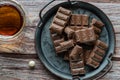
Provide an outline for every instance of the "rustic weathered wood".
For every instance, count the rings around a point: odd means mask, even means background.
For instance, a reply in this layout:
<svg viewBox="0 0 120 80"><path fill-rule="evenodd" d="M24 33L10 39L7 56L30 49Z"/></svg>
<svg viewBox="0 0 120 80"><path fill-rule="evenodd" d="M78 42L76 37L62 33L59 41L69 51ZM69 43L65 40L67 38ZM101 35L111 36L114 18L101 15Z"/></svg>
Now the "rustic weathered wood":
<svg viewBox="0 0 120 80"><path fill-rule="evenodd" d="M51 0L16 0L24 7L25 11L27 20L25 29L24 30L21 36L18 40L14 41L17 43L8 44L4 44L0 43L0 52L3 52L1 53L0 54L0 80L62 80L54 75L46 69L38 58L34 47L35 46L34 41L35 30L37 25L39 21L39 12L45 4L46 4ZM98 7L105 12L112 22L114 26L116 37L116 51L115 49L116 54L114 55L112 59L113 61L113 67L109 73L99 80L120 80L120 42L120 28L119 30L120 24L120 0L81 0L87 2L89 1L92 4ZM30 60L34 60L36 62L36 66L34 70L32 70L28 67L28 63ZM53 6L59 3L64 2L64 0L58 0L57 1L50 5L43 13L43 14L49 9ZM11 53L13 54L2 53L5 52ZM66 1L68 0L65 0Z"/></svg>

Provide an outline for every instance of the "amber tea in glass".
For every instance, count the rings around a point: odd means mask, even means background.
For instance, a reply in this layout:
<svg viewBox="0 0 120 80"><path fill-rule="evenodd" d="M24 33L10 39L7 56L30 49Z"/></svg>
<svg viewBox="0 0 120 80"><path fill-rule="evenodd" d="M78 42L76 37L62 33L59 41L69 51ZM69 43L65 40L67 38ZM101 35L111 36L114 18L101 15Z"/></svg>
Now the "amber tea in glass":
<svg viewBox="0 0 120 80"><path fill-rule="evenodd" d="M0 40L2 38L6 38L6 39L10 37L13 37L19 33L20 33L24 25L25 20L24 16L25 17L24 11L23 10L21 6L15 2L10 0L10 1L7 2L7 0L5 1L2 2L4 3L0 2L3 4L0 4Z"/></svg>

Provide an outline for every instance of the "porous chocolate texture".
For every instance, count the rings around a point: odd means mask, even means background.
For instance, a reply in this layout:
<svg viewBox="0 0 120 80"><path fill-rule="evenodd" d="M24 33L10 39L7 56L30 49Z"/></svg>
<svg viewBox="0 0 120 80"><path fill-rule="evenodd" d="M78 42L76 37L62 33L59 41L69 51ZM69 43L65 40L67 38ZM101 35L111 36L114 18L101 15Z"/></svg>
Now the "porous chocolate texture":
<svg viewBox="0 0 120 80"><path fill-rule="evenodd" d="M73 26L71 25L75 26L79 26L82 25L82 15L78 14L72 14L71 16L70 25Z"/></svg>
<svg viewBox="0 0 120 80"><path fill-rule="evenodd" d="M86 43L95 41L96 40L96 36L93 28L91 28L93 27L84 29L76 31L75 32L75 36L76 42L82 43Z"/></svg>

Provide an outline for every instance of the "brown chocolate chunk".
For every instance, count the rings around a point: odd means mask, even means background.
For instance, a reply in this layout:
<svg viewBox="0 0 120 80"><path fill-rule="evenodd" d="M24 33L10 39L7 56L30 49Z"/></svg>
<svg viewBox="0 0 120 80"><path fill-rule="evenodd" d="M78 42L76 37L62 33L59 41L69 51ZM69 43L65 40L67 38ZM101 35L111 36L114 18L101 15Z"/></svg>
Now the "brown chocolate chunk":
<svg viewBox="0 0 120 80"><path fill-rule="evenodd" d="M82 26L88 26L88 24L89 16L85 15L82 15Z"/></svg>
<svg viewBox="0 0 120 80"><path fill-rule="evenodd" d="M82 37L84 35L82 33L85 31L78 30L76 31L75 32L75 36L76 42L83 42L82 38L83 39Z"/></svg>
<svg viewBox="0 0 120 80"><path fill-rule="evenodd" d="M101 29L96 27L97 26L91 25L91 27L93 27L96 34L100 34L101 33Z"/></svg>
<svg viewBox="0 0 120 80"><path fill-rule="evenodd" d="M62 14L64 13L57 12L56 17L62 20L67 21L69 20L70 16L68 15Z"/></svg>
<svg viewBox="0 0 120 80"><path fill-rule="evenodd" d="M76 26L81 25L81 15L79 14L72 14L70 22L70 25L72 25Z"/></svg>
<svg viewBox="0 0 120 80"><path fill-rule="evenodd" d="M80 75L85 74L85 69L83 68L79 68L75 69L71 69L72 76L73 75Z"/></svg>
<svg viewBox="0 0 120 80"><path fill-rule="evenodd" d="M66 27L64 31L67 35L68 39L72 38L74 33L74 30L70 29L72 28Z"/></svg>
<svg viewBox="0 0 120 80"><path fill-rule="evenodd" d="M102 49L105 50L107 50L108 47L107 44L99 40L96 41L96 46L97 46Z"/></svg>
<svg viewBox="0 0 120 80"><path fill-rule="evenodd" d="M53 23L50 28L51 33L52 32L55 32L59 34L63 34L62 33L64 29L64 27L58 25Z"/></svg>
<svg viewBox="0 0 120 80"><path fill-rule="evenodd" d="M70 61L70 66L72 69L83 68L84 66L84 65L83 61Z"/></svg>
<svg viewBox="0 0 120 80"><path fill-rule="evenodd" d="M95 32L94 31L92 27L90 28L83 29L81 30L75 31L75 36L76 42L85 43L91 42L96 40Z"/></svg>
<svg viewBox="0 0 120 80"><path fill-rule="evenodd" d="M54 18L53 23L54 23L63 27L65 27L67 23L67 21L62 20L58 18Z"/></svg>
<svg viewBox="0 0 120 80"><path fill-rule="evenodd" d="M102 28L104 26L103 22L96 20L98 19L93 18L92 20L92 24L99 28Z"/></svg>
<svg viewBox="0 0 120 80"><path fill-rule="evenodd" d="M63 42L64 42L64 38L59 39L54 41L54 46L60 46L60 43Z"/></svg>
<svg viewBox="0 0 120 80"><path fill-rule="evenodd" d="M65 49L68 49L74 46L74 44L73 40L67 40L69 41L65 41L61 43L60 42L60 46Z"/></svg>
<svg viewBox="0 0 120 80"><path fill-rule="evenodd" d="M95 46L93 50L93 52L101 56L104 56L105 55L105 51L96 46Z"/></svg>
<svg viewBox="0 0 120 80"><path fill-rule="evenodd" d="M82 47L81 47L77 45L72 49L72 50L69 56L69 57L71 61L76 61L81 60L80 55L83 54L83 50Z"/></svg>
<svg viewBox="0 0 120 80"><path fill-rule="evenodd" d="M90 57L96 61L99 62L103 61L101 60L104 58L94 52L91 52Z"/></svg>
<svg viewBox="0 0 120 80"><path fill-rule="evenodd" d="M55 47L55 49L57 54L60 53L67 51L68 50L61 47L62 46L59 46Z"/></svg>
<svg viewBox="0 0 120 80"><path fill-rule="evenodd" d="M98 67L100 63L96 61L91 58L90 57L87 61L87 65L92 66L90 67L97 68Z"/></svg>
<svg viewBox="0 0 120 80"><path fill-rule="evenodd" d="M59 7L58 12L60 12L67 15L71 15L72 12L69 10L62 7Z"/></svg>

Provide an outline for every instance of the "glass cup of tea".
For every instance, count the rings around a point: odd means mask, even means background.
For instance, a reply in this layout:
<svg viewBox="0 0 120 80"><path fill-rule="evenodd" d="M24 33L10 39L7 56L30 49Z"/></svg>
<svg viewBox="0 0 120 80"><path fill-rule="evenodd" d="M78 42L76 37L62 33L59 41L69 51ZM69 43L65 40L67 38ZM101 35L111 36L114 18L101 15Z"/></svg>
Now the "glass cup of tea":
<svg viewBox="0 0 120 80"><path fill-rule="evenodd" d="M15 41L13 39L17 38L21 33L22 32L24 27L25 27L26 18L25 17L25 13L22 7L19 3L14 0L0 0L0 43L1 41L6 42L7 40L7 42L11 40Z"/></svg>

